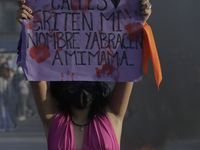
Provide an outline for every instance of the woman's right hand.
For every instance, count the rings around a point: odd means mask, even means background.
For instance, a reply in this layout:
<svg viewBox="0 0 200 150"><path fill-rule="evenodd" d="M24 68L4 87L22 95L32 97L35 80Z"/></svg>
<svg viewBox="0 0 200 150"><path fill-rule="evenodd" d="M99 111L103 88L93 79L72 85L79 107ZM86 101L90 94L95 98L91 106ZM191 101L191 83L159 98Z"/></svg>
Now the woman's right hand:
<svg viewBox="0 0 200 150"><path fill-rule="evenodd" d="M16 13L16 20L20 23L22 23L22 19L32 19L33 17L31 14L33 13L31 9L25 5L26 1L24 0L19 0L17 1L18 7L18 9Z"/></svg>

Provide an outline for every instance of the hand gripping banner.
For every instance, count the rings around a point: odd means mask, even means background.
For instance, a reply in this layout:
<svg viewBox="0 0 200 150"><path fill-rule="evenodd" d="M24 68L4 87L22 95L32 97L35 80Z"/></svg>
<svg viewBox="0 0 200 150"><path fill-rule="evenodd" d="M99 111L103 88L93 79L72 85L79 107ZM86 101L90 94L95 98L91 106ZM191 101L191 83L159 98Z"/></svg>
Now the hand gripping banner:
<svg viewBox="0 0 200 150"><path fill-rule="evenodd" d="M18 62L22 62L21 63L27 80L32 81L106 81L115 81L124 82L131 81L138 82L142 80L142 58L143 36L142 16L140 12L140 0L122 0L115 3L111 0L41 0L26 0L26 5L30 7L33 11L33 18L29 20L22 20L22 29L18 47Z"/></svg>

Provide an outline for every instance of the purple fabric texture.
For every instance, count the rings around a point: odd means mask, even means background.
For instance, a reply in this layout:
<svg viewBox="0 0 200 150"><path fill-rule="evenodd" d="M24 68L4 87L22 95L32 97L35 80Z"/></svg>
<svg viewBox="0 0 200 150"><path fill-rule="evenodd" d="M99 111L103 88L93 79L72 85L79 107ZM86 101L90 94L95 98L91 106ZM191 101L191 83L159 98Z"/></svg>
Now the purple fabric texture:
<svg viewBox="0 0 200 150"><path fill-rule="evenodd" d="M89 123L86 128L84 139L83 148L80 150L120 150L119 145L113 128L111 123L106 114L104 115L96 115L92 122ZM48 150L75 150L75 142L72 123L70 115L65 116L67 115L65 113L61 112L56 115L56 116L53 121L49 132L48 141Z"/></svg>
<svg viewBox="0 0 200 150"><path fill-rule="evenodd" d="M140 12L140 0L120 0L118 4L114 6L111 0L64 0L45 0L41 1L35 0L26 0L26 4L33 10L33 19L25 20L22 21L22 31L19 42L19 53L18 63L21 61L26 78L31 81L39 81L43 80L48 81L114 81L125 82L129 81L140 82L142 78L142 41L143 37L142 22L142 16Z"/></svg>
<svg viewBox="0 0 200 150"><path fill-rule="evenodd" d="M21 53L22 39L22 31L20 34L19 42L18 40L17 52L18 56L16 64L18 65L21 61Z"/></svg>

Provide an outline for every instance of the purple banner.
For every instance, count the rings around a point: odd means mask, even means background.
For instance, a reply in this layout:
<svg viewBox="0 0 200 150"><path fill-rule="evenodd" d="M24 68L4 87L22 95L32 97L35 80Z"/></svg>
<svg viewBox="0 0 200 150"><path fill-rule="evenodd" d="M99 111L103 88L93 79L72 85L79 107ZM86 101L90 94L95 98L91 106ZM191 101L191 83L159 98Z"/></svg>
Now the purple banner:
<svg viewBox="0 0 200 150"><path fill-rule="evenodd" d="M113 5L112 0L41 0L26 0L27 4L33 11L33 19L29 20L23 20L22 25L22 35L21 58L22 66L27 80L34 81L39 81L43 80L48 81L117 81L121 82L132 81L136 82L142 80L142 36L143 32L142 25L142 16L140 12L140 0L122 0L117 4Z"/></svg>

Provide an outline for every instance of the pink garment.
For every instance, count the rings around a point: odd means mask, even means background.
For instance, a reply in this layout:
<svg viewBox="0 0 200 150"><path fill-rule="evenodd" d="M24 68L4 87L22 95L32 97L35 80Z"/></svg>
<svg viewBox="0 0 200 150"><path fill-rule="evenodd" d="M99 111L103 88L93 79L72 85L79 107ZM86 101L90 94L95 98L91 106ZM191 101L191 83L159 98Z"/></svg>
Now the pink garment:
<svg viewBox="0 0 200 150"><path fill-rule="evenodd" d="M110 121L107 115L103 115L96 115L96 117L87 125L85 133L83 147L81 150L120 150L119 146L114 130ZM73 128L70 115L66 115L65 113L61 112L56 115L56 116L52 123L49 133L48 140L48 150L75 150L75 141L74 137Z"/></svg>

